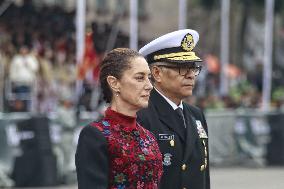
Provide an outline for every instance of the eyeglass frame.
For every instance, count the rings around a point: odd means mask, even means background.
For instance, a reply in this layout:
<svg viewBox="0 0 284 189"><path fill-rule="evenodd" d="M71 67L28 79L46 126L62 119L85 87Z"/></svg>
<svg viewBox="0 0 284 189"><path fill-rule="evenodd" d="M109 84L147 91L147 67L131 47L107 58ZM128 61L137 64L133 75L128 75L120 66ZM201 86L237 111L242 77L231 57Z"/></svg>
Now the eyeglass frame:
<svg viewBox="0 0 284 189"><path fill-rule="evenodd" d="M184 76L186 76L190 71L194 72L194 75L197 76L199 75L202 69L202 66L201 65L185 66L179 66L163 65L156 65L159 67L163 67L167 68L178 69L179 75ZM186 70L185 74L181 74L181 69L186 69ZM193 70L194 69L196 70Z"/></svg>

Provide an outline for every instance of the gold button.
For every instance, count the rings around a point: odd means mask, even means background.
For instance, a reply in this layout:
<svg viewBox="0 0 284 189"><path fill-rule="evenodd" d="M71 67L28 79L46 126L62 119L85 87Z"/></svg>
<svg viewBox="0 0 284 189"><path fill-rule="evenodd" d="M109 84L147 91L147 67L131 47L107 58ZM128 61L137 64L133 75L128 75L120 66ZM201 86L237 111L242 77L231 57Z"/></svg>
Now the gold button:
<svg viewBox="0 0 284 189"><path fill-rule="evenodd" d="M183 172L185 169L186 171L186 166L187 168L186 164L183 164L182 167Z"/></svg>
<svg viewBox="0 0 284 189"><path fill-rule="evenodd" d="M201 171L203 171L205 169L205 165L201 165L200 170Z"/></svg>
<svg viewBox="0 0 284 189"><path fill-rule="evenodd" d="M173 148L174 146L174 140L170 140L170 144Z"/></svg>

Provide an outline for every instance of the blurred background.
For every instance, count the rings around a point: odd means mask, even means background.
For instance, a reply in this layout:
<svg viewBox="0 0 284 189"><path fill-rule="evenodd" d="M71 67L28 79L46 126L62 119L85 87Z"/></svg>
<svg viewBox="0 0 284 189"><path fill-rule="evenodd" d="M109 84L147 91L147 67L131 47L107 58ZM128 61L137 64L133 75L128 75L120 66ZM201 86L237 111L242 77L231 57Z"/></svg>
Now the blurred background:
<svg viewBox="0 0 284 189"><path fill-rule="evenodd" d="M195 51L203 60L202 73L198 76L194 95L185 100L204 110L208 124L210 139L211 180L213 189L242 188L265 188L284 189L284 54L284 1L278 0L106 0L0 0L0 187L33 187L76 188L76 176L74 158L78 135L84 125L101 117L107 105L103 102L98 81L98 67L106 52L116 47L129 47L136 50L160 35L180 29L189 28L199 31L200 39Z"/></svg>

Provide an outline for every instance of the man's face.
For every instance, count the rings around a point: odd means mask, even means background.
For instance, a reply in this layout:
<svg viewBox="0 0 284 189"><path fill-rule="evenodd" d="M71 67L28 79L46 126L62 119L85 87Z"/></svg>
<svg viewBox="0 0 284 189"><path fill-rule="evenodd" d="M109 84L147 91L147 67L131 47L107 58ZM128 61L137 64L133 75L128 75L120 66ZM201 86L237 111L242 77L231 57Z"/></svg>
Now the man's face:
<svg viewBox="0 0 284 189"><path fill-rule="evenodd" d="M192 92L195 84L195 80L198 70L197 72L197 67L179 67L175 65L161 65L157 66L153 66L152 69L153 76L155 79L155 86L166 96L173 101L178 103L183 99L187 97L192 95Z"/></svg>

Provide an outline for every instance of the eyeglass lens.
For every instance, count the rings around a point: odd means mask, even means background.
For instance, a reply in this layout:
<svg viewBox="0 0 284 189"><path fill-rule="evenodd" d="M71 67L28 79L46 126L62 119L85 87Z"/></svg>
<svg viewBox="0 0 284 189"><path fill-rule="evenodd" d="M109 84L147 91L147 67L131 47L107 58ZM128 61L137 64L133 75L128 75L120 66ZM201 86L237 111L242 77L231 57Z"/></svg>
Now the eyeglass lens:
<svg viewBox="0 0 284 189"><path fill-rule="evenodd" d="M196 75L194 76L198 76L201 71L202 67L200 66L185 67L175 66L159 65L159 66L168 68L173 69L178 69L180 75L183 76L184 76L190 72L192 72Z"/></svg>
<svg viewBox="0 0 284 189"><path fill-rule="evenodd" d="M195 66L193 67L179 67L179 74L183 76L185 76L187 73L192 72L196 75L195 76L199 75L199 74L201 70L201 66Z"/></svg>

